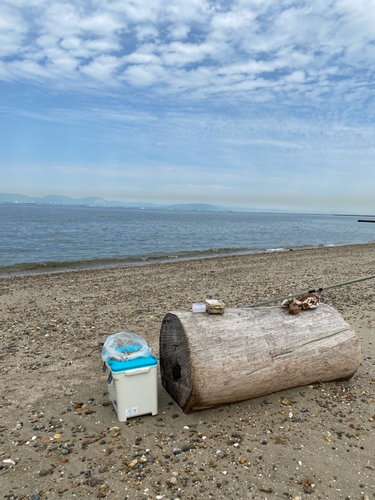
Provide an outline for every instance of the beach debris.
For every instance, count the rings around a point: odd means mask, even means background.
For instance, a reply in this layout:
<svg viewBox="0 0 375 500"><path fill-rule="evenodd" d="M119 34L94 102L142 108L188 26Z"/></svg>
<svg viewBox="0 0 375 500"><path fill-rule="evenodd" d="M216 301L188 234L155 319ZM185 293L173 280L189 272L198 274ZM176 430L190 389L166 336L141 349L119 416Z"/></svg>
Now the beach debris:
<svg viewBox="0 0 375 500"><path fill-rule="evenodd" d="M193 313L206 312L206 305L203 303L193 303L192 306L192 311Z"/></svg>
<svg viewBox="0 0 375 500"><path fill-rule="evenodd" d="M128 332L119 332L108 337L103 345L102 356L103 361L107 361L110 359L114 359L120 361L126 361L135 359L141 357L148 357L152 355L152 350L148 345L145 339L136 334Z"/></svg>
<svg viewBox="0 0 375 500"><path fill-rule="evenodd" d="M319 297L313 293L307 293L309 294L302 295L298 297L290 298L283 301L282 306L288 309L290 314L296 314L302 310L314 309L318 307L319 301Z"/></svg>
<svg viewBox="0 0 375 500"><path fill-rule="evenodd" d="M4 461L3 459L3 464L12 465L16 465L16 462L11 459L5 459Z"/></svg>
<svg viewBox="0 0 375 500"><path fill-rule="evenodd" d="M225 311L225 304L223 301L219 300L210 299L206 299L205 303L206 307L206 311L210 314L223 314Z"/></svg>

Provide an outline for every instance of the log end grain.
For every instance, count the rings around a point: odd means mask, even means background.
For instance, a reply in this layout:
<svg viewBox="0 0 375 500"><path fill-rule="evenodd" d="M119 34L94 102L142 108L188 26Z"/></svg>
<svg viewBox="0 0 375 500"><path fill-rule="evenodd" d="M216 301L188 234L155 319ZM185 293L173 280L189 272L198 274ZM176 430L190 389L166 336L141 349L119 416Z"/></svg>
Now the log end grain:
<svg viewBox="0 0 375 500"><path fill-rule="evenodd" d="M172 313L168 313L164 318L161 326L160 343L160 366L162 385L183 410L186 406L192 395L193 388L189 346L187 337L182 323L176 315Z"/></svg>

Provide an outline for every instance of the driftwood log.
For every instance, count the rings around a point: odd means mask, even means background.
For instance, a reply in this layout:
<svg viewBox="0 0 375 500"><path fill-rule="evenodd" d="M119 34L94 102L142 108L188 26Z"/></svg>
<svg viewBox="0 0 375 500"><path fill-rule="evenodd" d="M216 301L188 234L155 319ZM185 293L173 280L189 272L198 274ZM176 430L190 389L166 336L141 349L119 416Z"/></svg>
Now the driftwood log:
<svg viewBox="0 0 375 500"><path fill-rule="evenodd" d="M349 380L360 366L361 354L359 342L354 331L334 308L321 303L317 309L303 311L294 317L281 307L262 307L250 309L227 309L223 315L177 311L168 313L163 320L160 336L160 367L163 386L185 413L189 413L260 396L298 386L319 382Z"/></svg>

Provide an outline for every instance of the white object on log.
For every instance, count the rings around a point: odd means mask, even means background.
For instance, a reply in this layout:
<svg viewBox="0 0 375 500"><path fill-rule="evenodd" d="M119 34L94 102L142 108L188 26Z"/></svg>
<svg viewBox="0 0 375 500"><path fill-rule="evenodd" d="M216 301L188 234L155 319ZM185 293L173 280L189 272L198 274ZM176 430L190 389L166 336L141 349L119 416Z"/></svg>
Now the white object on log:
<svg viewBox="0 0 375 500"><path fill-rule="evenodd" d="M189 413L260 396L294 387L319 382L349 380L360 366L361 354L359 342L355 332L336 310L321 303L318 309L303 311L294 317L281 307L262 307L250 309L226 309L225 315L194 314L190 312L177 311L169 313L164 317L160 335L160 366L163 386L185 413Z"/></svg>
<svg viewBox="0 0 375 500"><path fill-rule="evenodd" d="M192 306L192 311L193 313L197 313L206 312L206 305L203 303L193 303Z"/></svg>

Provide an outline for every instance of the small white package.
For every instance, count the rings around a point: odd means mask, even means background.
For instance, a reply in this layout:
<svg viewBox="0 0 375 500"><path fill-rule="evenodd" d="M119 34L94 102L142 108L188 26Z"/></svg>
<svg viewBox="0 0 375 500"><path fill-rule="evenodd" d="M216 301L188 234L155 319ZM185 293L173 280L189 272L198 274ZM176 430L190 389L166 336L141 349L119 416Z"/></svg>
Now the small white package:
<svg viewBox="0 0 375 500"><path fill-rule="evenodd" d="M202 312L206 312L206 305L203 303L193 303L192 306L192 311L193 313Z"/></svg>

